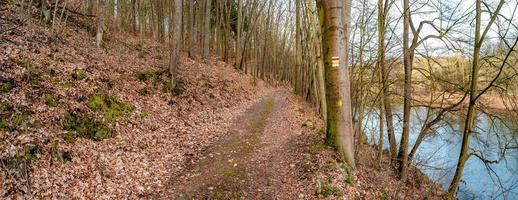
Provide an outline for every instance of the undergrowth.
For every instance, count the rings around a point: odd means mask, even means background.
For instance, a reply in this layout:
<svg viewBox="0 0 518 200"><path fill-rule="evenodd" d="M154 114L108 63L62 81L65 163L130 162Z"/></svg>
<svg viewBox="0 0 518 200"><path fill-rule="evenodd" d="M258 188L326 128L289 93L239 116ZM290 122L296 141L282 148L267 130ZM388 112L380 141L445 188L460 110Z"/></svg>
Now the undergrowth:
<svg viewBox="0 0 518 200"><path fill-rule="evenodd" d="M66 141L70 142L74 142L77 138L81 138L90 139L95 141L99 141L107 138L111 136L111 130L107 124L101 122L89 117L84 113L79 110L66 111L62 120L62 125L63 129L69 131L63 136Z"/></svg>
<svg viewBox="0 0 518 200"><path fill-rule="evenodd" d="M87 107L94 111L102 113L106 121L110 122L114 122L118 117L131 114L135 108L131 103L124 101L118 99L114 97L107 94L102 93L98 93L90 96L86 103Z"/></svg>

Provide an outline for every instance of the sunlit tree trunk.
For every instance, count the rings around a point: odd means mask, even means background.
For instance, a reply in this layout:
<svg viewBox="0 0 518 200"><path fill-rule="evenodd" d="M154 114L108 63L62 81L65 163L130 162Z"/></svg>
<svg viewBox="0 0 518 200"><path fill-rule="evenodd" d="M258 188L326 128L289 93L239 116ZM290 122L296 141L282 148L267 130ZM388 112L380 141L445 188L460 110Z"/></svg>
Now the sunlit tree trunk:
<svg viewBox="0 0 518 200"><path fill-rule="evenodd" d="M353 169L355 168L354 151L354 134L352 121L349 70L347 64L348 51L347 44L349 33L349 29L346 24L349 17L345 13L351 14L345 11L344 6L350 6L349 1L344 2L340 0L322 0L318 2L323 9L322 36L326 84L327 114L327 143L334 146L345 160Z"/></svg>
<svg viewBox="0 0 518 200"><path fill-rule="evenodd" d="M470 100L468 106L468 112L466 117L464 129L463 134L461 150L459 156L458 162L455 174L453 179L449 187L447 195L447 199L453 199L458 188L462 175L465 163L469 157L469 142L471 133L473 128L476 115L476 110L475 106L478 94L478 84L480 64L480 51L482 47L483 42L488 31L496 19L498 14L504 3L504 0L500 1L498 6L494 13L491 13L491 18L487 26L482 33L481 27L482 15L481 3L482 4L481 0L476 0L475 32L474 43L473 57L471 74L470 91Z"/></svg>
<svg viewBox="0 0 518 200"><path fill-rule="evenodd" d="M378 21L377 25L378 31L378 37L377 66L380 70L381 80L382 99L388 138L389 142L389 148L391 159L395 161L397 154L397 145L394 130L391 103L389 90L388 79L389 76L386 68L385 59L385 42L386 24L386 20L390 6L391 6L389 1L378 0Z"/></svg>
<svg viewBox="0 0 518 200"><path fill-rule="evenodd" d="M408 159L408 145L410 126L410 119L411 95L412 61L411 54L409 46L409 36L410 22L409 20L410 16L409 1L407 0L403 0L404 19L403 22L403 43L404 65L404 97L403 120L403 129L398 156L400 179L405 180L407 175Z"/></svg>

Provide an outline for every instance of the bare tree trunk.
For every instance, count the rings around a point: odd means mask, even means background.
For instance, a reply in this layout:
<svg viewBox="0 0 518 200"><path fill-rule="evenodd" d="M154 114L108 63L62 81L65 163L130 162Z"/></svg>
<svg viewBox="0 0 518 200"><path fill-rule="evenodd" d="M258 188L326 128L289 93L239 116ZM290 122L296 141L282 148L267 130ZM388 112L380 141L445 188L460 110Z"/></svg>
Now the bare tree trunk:
<svg viewBox="0 0 518 200"><path fill-rule="evenodd" d="M194 12L194 1L192 0L188 0L188 17L186 22L187 24L187 32L188 30L186 37L187 47L187 51L189 58L193 58L193 48L195 35L193 26Z"/></svg>
<svg viewBox="0 0 518 200"><path fill-rule="evenodd" d="M209 60L210 42L210 38L211 33L210 29L211 17L211 10L212 6L211 4L212 0L206 0L205 8L203 32L203 60L204 58L207 62Z"/></svg>
<svg viewBox="0 0 518 200"><path fill-rule="evenodd" d="M295 93L299 94L302 92L300 88L301 88L300 84L301 84L299 80L300 80L301 70L300 70L302 63L302 58L301 29L301 24L300 20L301 16L300 11L301 13L301 4L300 0L295 0L296 6L296 12L295 39L295 53L294 80L294 89Z"/></svg>
<svg viewBox="0 0 518 200"><path fill-rule="evenodd" d="M403 180L405 180L407 175L408 155L408 146L410 126L409 122L410 122L411 93L412 63L411 54L409 46L409 32L410 22L409 20L410 16L409 1L405 0L403 2L404 15L403 26L403 42L404 64L405 79L404 84L404 99L403 122L403 129L398 156L400 177Z"/></svg>
<svg viewBox="0 0 518 200"><path fill-rule="evenodd" d="M318 3L322 6L324 15L322 24L324 57L326 80L327 118L328 119L327 128L327 143L336 147L338 151L352 168L355 169L354 152L354 137L351 106L349 70L347 65L348 57L348 46L349 28L347 25L350 18L347 14L350 14L344 6L350 6L350 2L346 0L345 5L342 0L320 0Z"/></svg>
<svg viewBox="0 0 518 200"><path fill-rule="evenodd" d="M174 2L174 6L172 23L171 32L172 37L171 42L171 47L170 66L169 71L170 69L172 88L176 88L177 78L177 66L179 62L178 55L180 48L182 33L181 28L182 30L182 7L183 5L182 0L173 0Z"/></svg>
<svg viewBox="0 0 518 200"><path fill-rule="evenodd" d="M137 22L137 15L138 13L137 8L137 4L138 0L132 0L131 3L131 21L132 30L133 34L137 34L138 33Z"/></svg>
<svg viewBox="0 0 518 200"><path fill-rule="evenodd" d="M243 0L238 0L237 21L236 46L236 50L235 61L236 59L234 66L236 68L238 68L241 58L241 43L242 27L243 15L242 11L243 5Z"/></svg>
<svg viewBox="0 0 518 200"><path fill-rule="evenodd" d="M481 4L482 4L481 0L476 0L475 32L475 36L474 39L475 41L473 53L473 58L471 74L470 91L470 100L468 106L468 112L466 117L464 129L463 133L462 144L458 162L455 174L453 179L449 187L447 195L447 199L453 199L458 188L462 175L465 163L468 159L470 154L468 153L469 147L469 140L476 116L476 110L475 105L479 94L477 94L478 90L478 86L480 55L480 51L482 47L483 41L489 29L497 18L499 12L504 4L504 0L500 0L497 9L491 14L491 18L486 27L483 33L481 29L482 13Z"/></svg>
<svg viewBox="0 0 518 200"><path fill-rule="evenodd" d="M97 47L101 47L103 38L104 26L104 21L105 15L104 17L105 4L104 0L98 0L97 7L97 24L96 39L96 43Z"/></svg>
<svg viewBox="0 0 518 200"><path fill-rule="evenodd" d="M390 6L389 1L378 0L378 22L377 26L378 30L378 45L377 66L380 70L381 80L382 99L384 111L385 118L385 122L387 127L387 133L389 142L389 146L390 154L392 161L395 161L397 154L397 146L396 139L394 133L391 103L389 91L388 80L388 72L385 65L385 46L386 20Z"/></svg>
<svg viewBox="0 0 518 200"><path fill-rule="evenodd" d="M325 85L324 68L323 51L321 43L322 42L317 40L317 45L315 46L320 47L317 52L317 77L318 87L320 99L320 106L321 114L323 117L325 122L327 123L327 109L326 94ZM318 6L317 10L318 12L318 18L321 23L323 20L323 11L321 6ZM323 30L319 30L319 33L316 35L321 35Z"/></svg>

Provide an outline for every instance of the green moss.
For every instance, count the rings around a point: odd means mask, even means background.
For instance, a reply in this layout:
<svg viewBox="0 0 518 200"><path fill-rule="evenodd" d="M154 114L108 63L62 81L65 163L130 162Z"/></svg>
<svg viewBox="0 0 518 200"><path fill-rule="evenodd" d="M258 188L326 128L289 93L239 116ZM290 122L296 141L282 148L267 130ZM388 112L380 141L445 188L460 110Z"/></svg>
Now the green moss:
<svg viewBox="0 0 518 200"><path fill-rule="evenodd" d="M17 65L23 68L27 68L25 69L29 68L30 64L30 62L26 59L20 59L22 60L18 60L16 63Z"/></svg>
<svg viewBox="0 0 518 200"><path fill-rule="evenodd" d="M328 146L324 144L318 143L314 144L313 144L308 148L309 152L314 154L325 150L328 149Z"/></svg>
<svg viewBox="0 0 518 200"><path fill-rule="evenodd" d="M70 153L68 151L64 151L60 150L58 146L56 144L52 147L51 154L53 161L58 161L64 163L72 161L72 157Z"/></svg>
<svg viewBox="0 0 518 200"><path fill-rule="evenodd" d="M344 182L348 184L349 185L353 186L355 182L354 179L354 177L350 174L348 174L344 180Z"/></svg>
<svg viewBox="0 0 518 200"><path fill-rule="evenodd" d="M146 87L142 88L137 90L137 91L140 95L145 96L149 95L151 94L150 90Z"/></svg>
<svg viewBox="0 0 518 200"><path fill-rule="evenodd" d="M4 93L7 93L11 91L14 87L14 83L13 82L9 82L5 81L7 82L0 82L0 91Z"/></svg>
<svg viewBox="0 0 518 200"><path fill-rule="evenodd" d="M22 130L22 128L27 122L31 115L27 112L22 112L22 113L7 115L0 115L0 130L2 130L8 132L12 132L18 130Z"/></svg>
<svg viewBox="0 0 518 200"><path fill-rule="evenodd" d="M35 161L37 158L38 148L34 147L27 147L24 152L24 157L23 155L24 160L30 163L31 162Z"/></svg>
<svg viewBox="0 0 518 200"><path fill-rule="evenodd" d="M326 163L323 165L323 167L324 169L329 170L334 170L338 168L337 163L334 161L330 161Z"/></svg>
<svg viewBox="0 0 518 200"><path fill-rule="evenodd" d="M71 88L75 86L76 85L72 82L65 82L64 84L63 82L63 87L66 88Z"/></svg>
<svg viewBox="0 0 518 200"><path fill-rule="evenodd" d="M82 80L86 78L87 77L87 73L84 70L77 68L75 69L74 69L71 75L74 80Z"/></svg>
<svg viewBox="0 0 518 200"><path fill-rule="evenodd" d="M330 184L324 184L324 185L317 189L317 195L325 197L329 197L329 196L338 194L339 189L335 187Z"/></svg>
<svg viewBox="0 0 518 200"><path fill-rule="evenodd" d="M109 127L105 124L97 121L91 118L85 116L78 111L67 111L64 116L62 122L63 129L69 131L75 131L75 134L69 132L64 135L64 139L69 142L74 142L77 137L79 137L93 140L98 141L102 140L111 136L111 131Z"/></svg>
<svg viewBox="0 0 518 200"><path fill-rule="evenodd" d="M239 168L235 167L227 167L223 172L224 176L226 176L228 178L237 178L244 177L245 175L245 171Z"/></svg>
<svg viewBox="0 0 518 200"><path fill-rule="evenodd" d="M86 105L94 111L103 113L105 119L109 122L113 122L117 118L124 115L129 115L135 109L133 105L128 102L119 100L114 97L110 96L106 94L94 94L87 100Z"/></svg>
<svg viewBox="0 0 518 200"><path fill-rule="evenodd" d="M0 5L3 4L9 4L13 5L18 1L16 0L0 0Z"/></svg>
<svg viewBox="0 0 518 200"><path fill-rule="evenodd" d="M148 113L147 112L143 110L143 111L140 112L140 116L143 118L147 117L148 115Z"/></svg>
<svg viewBox="0 0 518 200"><path fill-rule="evenodd" d="M171 80L166 80L168 81L164 81L163 84L163 92L168 93L172 92L173 91L173 87L172 82Z"/></svg>
<svg viewBox="0 0 518 200"><path fill-rule="evenodd" d="M136 75L137 80L138 80L141 82L145 82L152 79L156 79L161 78L159 77L168 71L164 70L147 70L145 71L140 71L136 72L135 77Z"/></svg>
<svg viewBox="0 0 518 200"><path fill-rule="evenodd" d="M45 94L44 96L45 104L50 107L55 107L59 106L59 102L55 99L53 95L49 94Z"/></svg>
<svg viewBox="0 0 518 200"><path fill-rule="evenodd" d="M321 135L325 134L325 129L323 128L317 128L316 131L317 134Z"/></svg>
<svg viewBox="0 0 518 200"><path fill-rule="evenodd" d="M63 137L64 140L70 143L74 143L76 139L76 135L72 132L66 132Z"/></svg>
<svg viewBox="0 0 518 200"><path fill-rule="evenodd" d="M35 122L31 124L31 127L36 129L40 129L44 127L44 124L40 121L35 121Z"/></svg>
<svg viewBox="0 0 518 200"><path fill-rule="evenodd" d="M388 193L385 189L385 187L384 189L383 187L379 189L379 192L382 200L387 200L391 199Z"/></svg>
<svg viewBox="0 0 518 200"><path fill-rule="evenodd" d="M30 62L25 59L24 59L17 61L17 65L21 66L23 68L27 69L27 73L24 75L23 79L27 82L33 87L38 87L43 79L44 71L39 68L38 67L31 64L30 63Z"/></svg>

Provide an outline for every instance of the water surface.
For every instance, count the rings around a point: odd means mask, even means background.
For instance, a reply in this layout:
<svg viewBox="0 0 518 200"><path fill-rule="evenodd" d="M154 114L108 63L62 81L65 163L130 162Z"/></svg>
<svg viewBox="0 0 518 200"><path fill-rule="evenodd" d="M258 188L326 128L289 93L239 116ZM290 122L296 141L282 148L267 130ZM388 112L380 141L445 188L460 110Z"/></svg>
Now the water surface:
<svg viewBox="0 0 518 200"><path fill-rule="evenodd" d="M488 160L498 160L498 163L486 163L474 156L470 157L465 166L458 194L459 199L518 199L518 131L516 123L501 116L489 116L485 114L479 113L476 120L475 130L470 139L470 148ZM462 140L462 130L464 126L464 114L450 114L439 124L434 127L435 132L424 140L417 151L413 163L434 181L447 189L454 175ZM377 110L373 110L364 120L364 130L372 144L378 143L379 131L379 115ZM413 108L411 118L411 130L409 152L414 144L427 113L426 108ZM400 140L402 128L402 106L394 108L394 123L397 141ZM388 139L385 132L384 148L388 149Z"/></svg>

